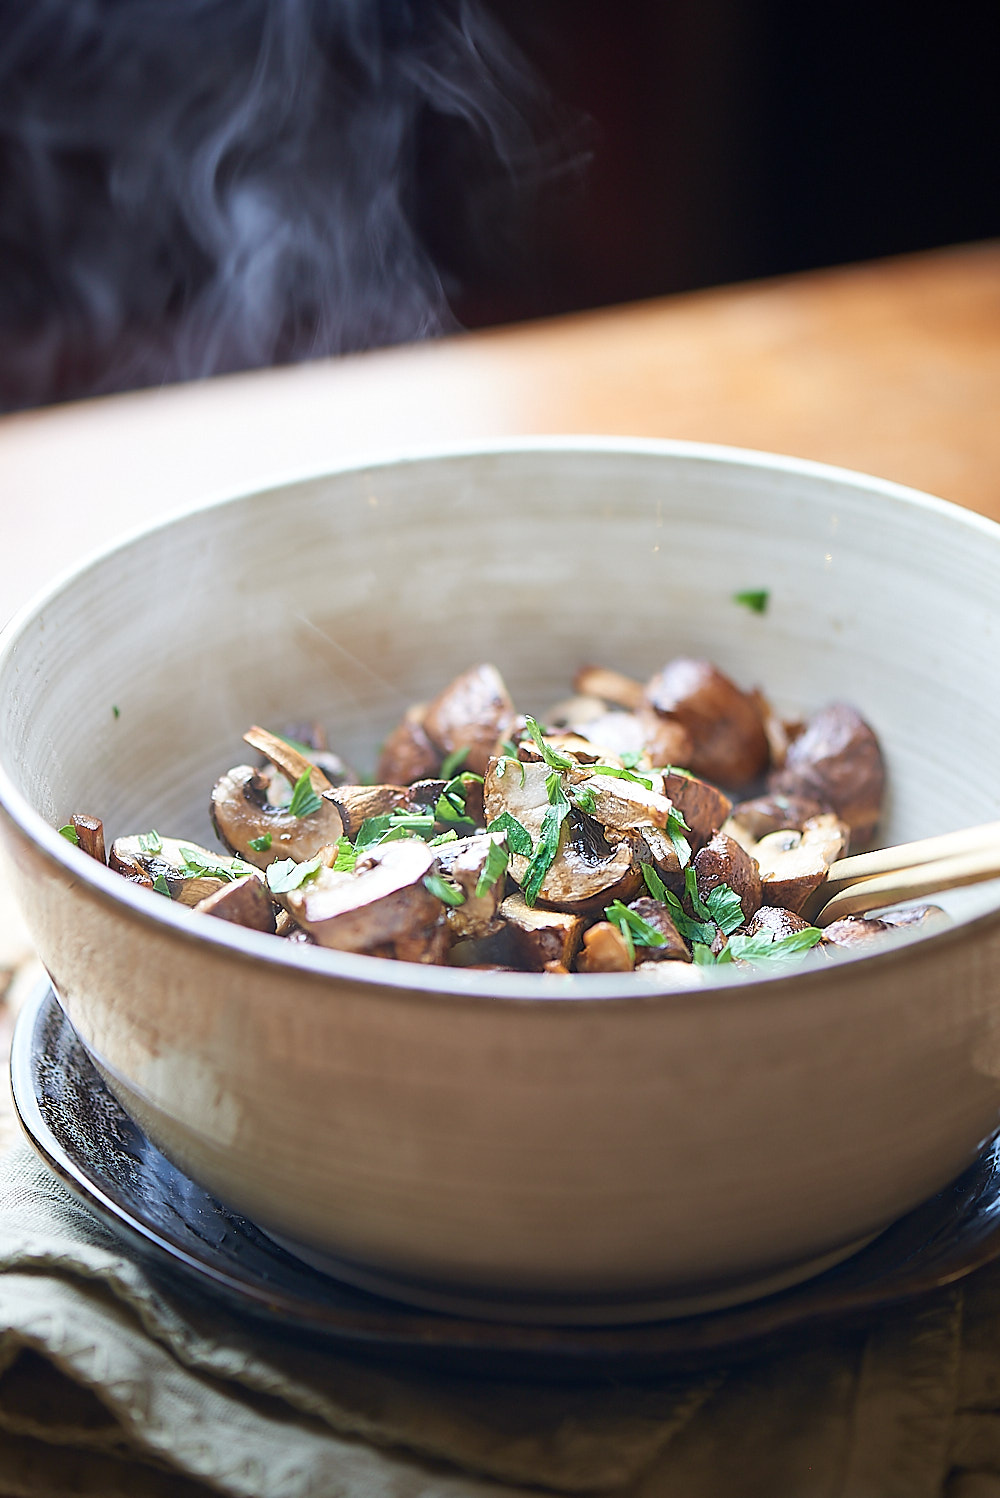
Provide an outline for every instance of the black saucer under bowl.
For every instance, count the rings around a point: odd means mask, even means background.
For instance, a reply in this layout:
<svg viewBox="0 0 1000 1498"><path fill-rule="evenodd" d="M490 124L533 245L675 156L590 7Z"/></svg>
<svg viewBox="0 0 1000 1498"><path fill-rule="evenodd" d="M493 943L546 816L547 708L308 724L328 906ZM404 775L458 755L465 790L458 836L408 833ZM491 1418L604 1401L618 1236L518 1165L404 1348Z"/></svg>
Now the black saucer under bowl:
<svg viewBox="0 0 1000 1498"><path fill-rule="evenodd" d="M230 1211L179 1171L151 1144L106 1088L50 988L42 984L25 1004L16 1027L11 1062L12 1089L21 1124L38 1153L71 1190L143 1255L152 1271L294 1335L322 1339L339 1350L494 1376L578 1379L645 1377L745 1359L803 1339L836 1336L890 1305L924 1294L973 1271L1000 1254L1000 1142L993 1140L960 1179L899 1221L847 1261L790 1290L714 1313L626 1326L549 1326L508 1324L422 1311L351 1288L299 1261L246 1219Z"/></svg>

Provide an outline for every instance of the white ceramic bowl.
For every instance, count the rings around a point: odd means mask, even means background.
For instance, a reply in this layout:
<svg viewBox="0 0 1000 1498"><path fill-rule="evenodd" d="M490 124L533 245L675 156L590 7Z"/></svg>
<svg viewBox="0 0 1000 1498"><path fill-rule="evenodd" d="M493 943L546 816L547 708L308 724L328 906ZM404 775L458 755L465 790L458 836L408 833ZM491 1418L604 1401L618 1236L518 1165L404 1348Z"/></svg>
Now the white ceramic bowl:
<svg viewBox="0 0 1000 1498"><path fill-rule="evenodd" d="M110 835L152 827L212 843L206 804L215 775L240 758L244 727L313 715L327 721L334 747L364 767L402 710L475 660L495 661L522 709L543 711L587 659L644 677L676 653L707 655L743 684L762 683L780 705L809 709L835 697L851 699L880 731L892 776L886 842L1000 817L1000 528L969 513L877 480L784 458L680 444L570 439L393 462L334 473L201 509L104 554L69 577L7 629L0 654L2 843L33 936L69 1016L126 1106L169 1155L206 1187L274 1232L332 1260L347 1277L430 1304L491 1306L496 1314L612 1318L716 1303L798 1276L875 1232L962 1171L997 1124L1000 1095L1000 913L995 889L980 891L953 929L767 979L728 977L703 991L665 994L630 976L533 977L418 967L288 945L181 909L131 886L71 847L54 829L76 809L103 815ZM766 616L741 611L731 595L747 587L771 589Z"/></svg>

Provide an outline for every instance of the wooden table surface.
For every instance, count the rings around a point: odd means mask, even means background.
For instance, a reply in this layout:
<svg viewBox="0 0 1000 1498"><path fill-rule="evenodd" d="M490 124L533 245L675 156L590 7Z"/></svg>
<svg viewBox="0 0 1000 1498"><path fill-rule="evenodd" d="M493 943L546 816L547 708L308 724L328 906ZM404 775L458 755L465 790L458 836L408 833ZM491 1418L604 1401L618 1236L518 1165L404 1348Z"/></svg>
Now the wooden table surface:
<svg viewBox="0 0 1000 1498"><path fill-rule="evenodd" d="M217 494L234 492L366 456L432 445L530 433L605 433L684 438L773 450L853 467L916 486L1000 518L1000 246L992 243L705 292L399 349L86 402L0 418L0 481L4 565L0 570L0 622L59 570L121 533ZM29 949L6 893L0 889L0 994Z"/></svg>

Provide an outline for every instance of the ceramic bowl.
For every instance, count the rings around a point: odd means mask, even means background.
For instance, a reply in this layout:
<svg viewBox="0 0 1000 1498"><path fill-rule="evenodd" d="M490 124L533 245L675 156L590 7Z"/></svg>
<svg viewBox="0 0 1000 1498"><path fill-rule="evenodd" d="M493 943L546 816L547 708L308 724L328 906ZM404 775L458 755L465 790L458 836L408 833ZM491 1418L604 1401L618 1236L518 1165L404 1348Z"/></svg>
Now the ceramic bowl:
<svg viewBox="0 0 1000 1498"><path fill-rule="evenodd" d="M404 709L473 661L495 661L521 709L544 712L586 660L644 677L677 653L708 656L744 685L761 683L780 706L806 710L847 697L879 730L892 782L882 840L894 841L1000 817L1000 528L966 511L877 480L790 459L680 444L567 439L388 462L314 477L204 508L136 537L79 569L13 622L0 650L0 821L4 854L34 939L70 1019L123 1104L168 1156L219 1198L355 1283L425 1304L544 1319L624 1319L715 1305L786 1283L848 1252L965 1169L997 1124L1000 1104L1000 905L995 886L975 892L951 927L862 957L806 964L774 977L728 975L697 991L661 992L632 975L553 978L399 964L288 944L189 912L121 880L60 838L55 828L77 809L103 816L110 836L152 826L211 844L207 794L218 773L241 758L244 727L318 716L345 758L371 769L376 746ZM732 595L749 588L771 591L766 615L741 610Z"/></svg>

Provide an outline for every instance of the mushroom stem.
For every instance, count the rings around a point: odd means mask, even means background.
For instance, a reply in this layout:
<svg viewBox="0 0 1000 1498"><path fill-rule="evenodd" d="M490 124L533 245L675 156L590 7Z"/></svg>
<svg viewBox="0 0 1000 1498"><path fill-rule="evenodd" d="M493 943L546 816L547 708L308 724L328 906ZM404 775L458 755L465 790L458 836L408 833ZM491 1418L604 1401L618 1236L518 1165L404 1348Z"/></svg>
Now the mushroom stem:
<svg viewBox="0 0 1000 1498"><path fill-rule="evenodd" d="M284 740L267 730L255 725L243 735L244 741L264 755L293 785L308 771L313 790L319 795L332 788L329 779L316 765Z"/></svg>

